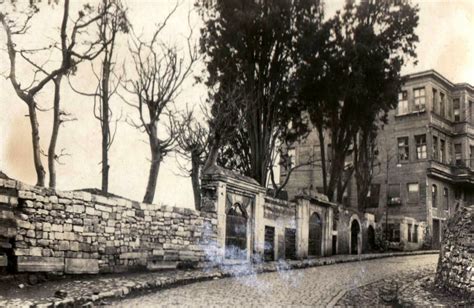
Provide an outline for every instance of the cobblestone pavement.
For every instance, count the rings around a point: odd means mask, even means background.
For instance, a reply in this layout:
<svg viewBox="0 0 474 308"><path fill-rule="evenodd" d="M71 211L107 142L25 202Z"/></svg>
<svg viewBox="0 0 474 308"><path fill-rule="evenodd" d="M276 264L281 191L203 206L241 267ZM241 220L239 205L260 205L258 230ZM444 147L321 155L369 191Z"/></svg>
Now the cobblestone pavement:
<svg viewBox="0 0 474 308"><path fill-rule="evenodd" d="M230 306L265 306L312 305L325 306L335 304L346 291L398 274L408 274L423 270L434 270L438 259L438 255L420 255L372 260L332 265L289 271L284 271L201 282L176 288L159 291L154 293L124 300L119 302L112 302L113 306L131 307L144 306L211 306L215 307Z"/></svg>
<svg viewBox="0 0 474 308"><path fill-rule="evenodd" d="M397 285L399 291L392 294L398 294L398 299L394 302L405 307L420 307L447 306L449 307L461 305L471 306L464 300L435 288L433 282L436 269L435 265L426 265L408 271L404 271L367 285L348 291L337 303L338 306L393 306L394 303L390 304L383 301L379 296L379 292L388 289L392 286Z"/></svg>

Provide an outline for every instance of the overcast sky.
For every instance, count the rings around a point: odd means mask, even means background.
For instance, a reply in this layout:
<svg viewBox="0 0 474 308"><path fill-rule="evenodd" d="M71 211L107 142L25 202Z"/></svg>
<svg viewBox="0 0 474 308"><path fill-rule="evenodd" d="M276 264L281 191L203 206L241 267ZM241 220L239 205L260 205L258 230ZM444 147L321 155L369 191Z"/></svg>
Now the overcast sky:
<svg viewBox="0 0 474 308"><path fill-rule="evenodd" d="M404 74L433 68L453 82L467 82L474 85L474 0L423 0L414 2L420 5L420 22L417 32L420 38L418 49L418 66L409 65L402 70ZM93 104L91 100L73 93L68 88L67 82L63 82L62 103L65 110L75 115L77 121L68 123L61 128L57 149L65 148L71 155L62 160L65 165L58 165L57 176L58 188L64 190L95 187L100 188L100 127L92 112ZM0 76L0 170L13 178L32 184L36 181L32 158L31 136L26 105L17 98L9 81ZM110 192L141 201L144 194L149 168L149 150L145 134L139 132L125 123L120 123L115 141L110 153ZM155 202L186 207L193 207L191 182L188 177L178 176L179 171L173 155L164 160L160 171ZM149 35L156 25L173 7L174 0L162 0L150 1L128 0L129 17L137 33ZM29 42L41 42L55 37L61 15L61 7L45 9L34 22L34 27L27 38ZM193 0L182 0L179 9L172 17L162 39L179 44L188 32L187 13L192 7ZM205 88L189 79L176 103L178 107L194 104L205 98L206 92ZM73 80L75 86L84 90L93 90L89 66L79 66L79 71ZM47 150L51 129L51 112L41 114L40 119L41 142L43 149ZM0 32L0 73L8 72L8 59L5 50L5 37L3 27ZM116 113L123 112L124 116L134 117L134 111L116 98L113 102L113 108ZM45 107L51 106L51 88L47 87L38 97L39 103ZM334 0L327 3L325 13L329 16L342 7L344 0ZM198 39L199 18L193 13L191 23L195 29L195 38ZM25 69L18 73L19 76L30 76L30 70ZM197 75L203 67L199 64L194 68ZM125 42L121 42L122 53L126 54ZM79 1L72 1L75 6ZM48 163L44 160L45 169Z"/></svg>

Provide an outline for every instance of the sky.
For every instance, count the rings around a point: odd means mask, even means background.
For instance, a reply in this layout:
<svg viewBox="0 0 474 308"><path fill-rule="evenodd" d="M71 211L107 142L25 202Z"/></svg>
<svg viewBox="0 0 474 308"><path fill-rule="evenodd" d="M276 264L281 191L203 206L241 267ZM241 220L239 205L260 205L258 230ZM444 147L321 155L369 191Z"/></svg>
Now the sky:
<svg viewBox="0 0 474 308"><path fill-rule="evenodd" d="M418 45L418 65L411 63L402 69L404 74L430 69L434 69L453 82L466 82L474 85L474 0L422 0L413 2L420 6L420 19L417 31L420 41ZM65 110L78 119L67 123L60 129L57 151L63 149L71 155L63 158L57 169L58 189L65 190L87 188L100 188L101 175L100 124L93 116L93 101L89 98L72 93L65 79L62 90L62 103ZM5 51L5 34L1 27L0 39L0 170L9 176L32 185L36 180L32 158L31 133L26 106L16 95L9 80L3 77L8 71L8 57ZM134 110L116 96L112 102L113 113L124 115L118 125L117 135L110 151L110 192L136 200L142 201L145 190L149 166L149 149L146 136L125 122L126 117L135 118ZM180 171L174 155L169 155L162 163L154 203L185 207L193 207L191 180ZM174 0L161 0L149 1L130 0L124 1L129 8L128 16L137 34L141 34L146 39L174 6ZM41 44L55 38L61 15L61 7L44 9L33 21L33 25L24 42L30 45ZM184 38L189 32L188 13L193 7L193 0L181 0L181 4L170 20L161 37L164 41L182 46ZM178 109L198 104L206 98L206 89L189 77L175 103ZM85 91L93 91L94 85L90 65L81 65L71 80L75 87ZM47 149L51 131L51 112L40 112L41 142L43 149ZM47 87L38 96L38 101L43 108L51 107L51 87ZM194 11L189 18L194 40L198 39L201 22ZM343 5L344 0L334 0L326 2L326 15L330 16ZM125 67L129 64L126 41L122 40L119 47L119 57L124 59ZM31 75L31 68L21 66L18 73L27 83ZM204 67L201 62L194 66L194 75L199 75ZM72 1L72 13L82 1ZM43 159L45 169L48 162ZM51 66L56 63L52 57Z"/></svg>

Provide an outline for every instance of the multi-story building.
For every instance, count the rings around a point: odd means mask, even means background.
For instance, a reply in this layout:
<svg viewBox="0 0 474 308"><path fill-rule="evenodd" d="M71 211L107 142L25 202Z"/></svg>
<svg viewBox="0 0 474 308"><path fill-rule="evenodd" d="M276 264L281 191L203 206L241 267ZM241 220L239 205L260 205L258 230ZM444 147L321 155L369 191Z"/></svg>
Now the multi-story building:
<svg viewBox="0 0 474 308"><path fill-rule="evenodd" d="M474 86L465 83L454 84L435 71L431 70L405 76L405 81L399 96L398 107L388 113L388 123L380 130L377 140L378 156L371 189L370 203L364 206L367 212L375 214L376 221L384 226L387 236L394 242L403 242L405 249L416 249L421 247L423 241L429 241L428 233L434 247L439 247L443 223L450 214L465 203L474 203ZM320 163L299 167L293 173L286 188L290 197L302 189L316 189L322 186ZM312 132L305 141L299 143L289 150L294 157L294 164L298 164L312 157L319 157L319 143L316 132ZM347 206L357 207L354 178L352 178L345 193ZM282 169L282 177L286 176L286 171ZM331 145L325 145L329 151Z"/></svg>

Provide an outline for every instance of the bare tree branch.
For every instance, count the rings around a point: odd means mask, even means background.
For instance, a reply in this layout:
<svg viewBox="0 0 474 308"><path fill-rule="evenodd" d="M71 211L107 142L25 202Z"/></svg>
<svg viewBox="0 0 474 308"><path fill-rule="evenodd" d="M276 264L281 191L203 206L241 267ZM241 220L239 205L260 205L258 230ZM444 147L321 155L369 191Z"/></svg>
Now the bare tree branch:
<svg viewBox="0 0 474 308"><path fill-rule="evenodd" d="M149 203L153 202L161 160L174 149L177 138L175 119L168 109L179 95L184 81L192 74L192 67L198 58L197 48L188 48L186 57L179 52L177 46L171 46L160 40L160 35L167 23L178 7L178 3L165 18L163 22L157 26L150 41L145 41L132 31L132 39L129 43L129 50L133 63L135 78L123 81L125 90L135 96L135 101L131 103L125 100L128 104L133 106L137 111L141 125L130 119L126 121L138 129L144 128L148 136L151 155L151 163L146 192L144 202ZM195 45L189 36L186 43L190 46ZM167 132L163 137L158 133L164 130ZM163 118L168 119L167 124L163 123Z"/></svg>

